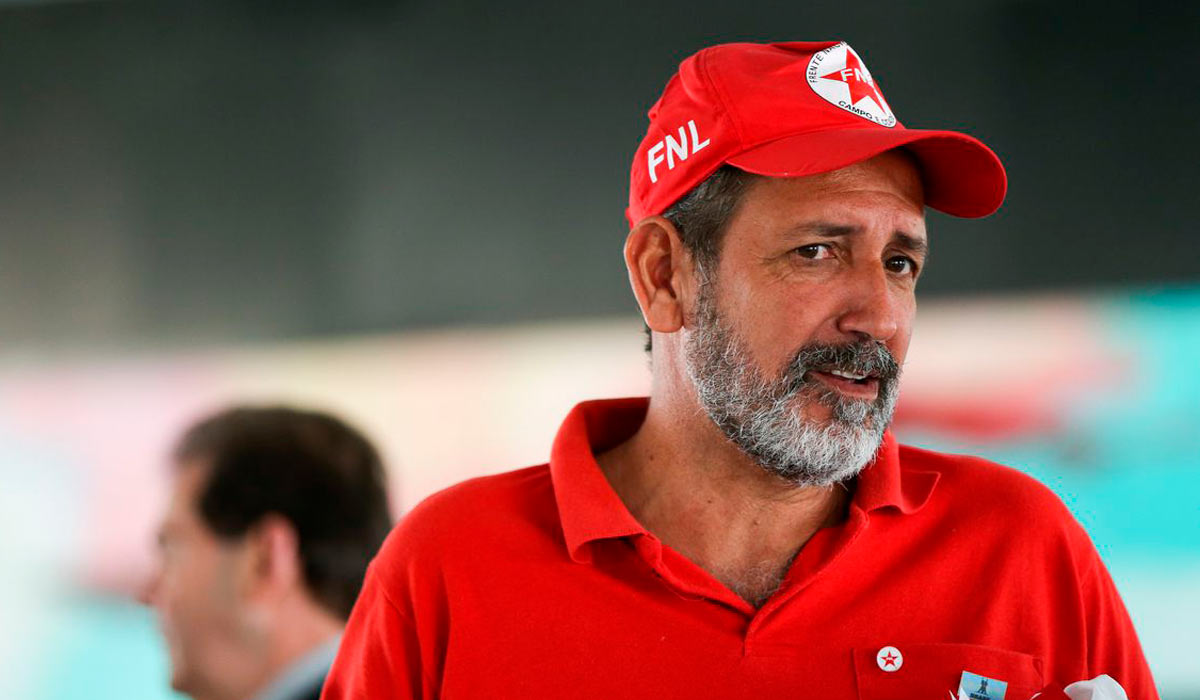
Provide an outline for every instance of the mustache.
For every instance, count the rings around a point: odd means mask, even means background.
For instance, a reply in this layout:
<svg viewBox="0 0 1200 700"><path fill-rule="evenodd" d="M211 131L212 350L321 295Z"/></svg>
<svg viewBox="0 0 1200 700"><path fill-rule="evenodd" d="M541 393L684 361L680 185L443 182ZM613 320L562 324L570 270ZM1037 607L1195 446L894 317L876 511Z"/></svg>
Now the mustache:
<svg viewBox="0 0 1200 700"><path fill-rule="evenodd" d="M850 373L867 375L878 379L883 386L894 384L898 378L901 368L889 350L880 341L863 341L840 345L813 343L800 348L784 370L784 377L794 390L810 383L805 377L808 372L837 370Z"/></svg>

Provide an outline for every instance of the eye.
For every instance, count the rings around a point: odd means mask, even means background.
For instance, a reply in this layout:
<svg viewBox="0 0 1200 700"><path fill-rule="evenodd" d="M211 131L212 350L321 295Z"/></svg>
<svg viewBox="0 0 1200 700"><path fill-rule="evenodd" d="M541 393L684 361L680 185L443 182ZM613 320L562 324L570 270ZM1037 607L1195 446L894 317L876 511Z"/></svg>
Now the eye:
<svg viewBox="0 0 1200 700"><path fill-rule="evenodd" d="M907 256L895 256L884 262L887 269L893 272L915 275L918 268L917 263L911 258Z"/></svg>
<svg viewBox="0 0 1200 700"><path fill-rule="evenodd" d="M793 251L800 256L805 258L814 260L832 258L833 256L831 245L823 244L811 244L797 248Z"/></svg>

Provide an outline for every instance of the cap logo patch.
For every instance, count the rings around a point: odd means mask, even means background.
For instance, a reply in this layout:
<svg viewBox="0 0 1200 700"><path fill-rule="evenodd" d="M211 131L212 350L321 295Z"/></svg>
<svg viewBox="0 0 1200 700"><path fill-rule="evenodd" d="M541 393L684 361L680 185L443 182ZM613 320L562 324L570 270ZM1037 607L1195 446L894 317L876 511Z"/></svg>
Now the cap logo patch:
<svg viewBox="0 0 1200 700"><path fill-rule="evenodd" d="M686 133L684 126L679 126L677 140L672 134L668 133L647 151L647 169L651 183L656 183L658 179L658 167L666 160L667 170L673 170L679 162L685 161L688 157L710 145L710 139L700 139L695 120L688 120ZM691 138L689 143L688 136L689 132ZM665 149L665 158L663 154Z"/></svg>
<svg viewBox="0 0 1200 700"><path fill-rule="evenodd" d="M877 88L871 75L855 51L843 41L835 45L814 54L810 60L806 72L807 83L818 95L830 103L846 111L885 127L894 127L896 119L885 99Z"/></svg>

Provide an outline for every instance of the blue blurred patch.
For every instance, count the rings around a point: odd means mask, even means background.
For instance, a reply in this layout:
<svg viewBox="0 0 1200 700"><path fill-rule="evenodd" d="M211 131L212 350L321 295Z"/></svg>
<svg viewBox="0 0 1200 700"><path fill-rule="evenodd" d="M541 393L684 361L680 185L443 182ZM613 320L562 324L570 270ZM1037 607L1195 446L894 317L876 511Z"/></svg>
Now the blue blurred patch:
<svg viewBox="0 0 1200 700"><path fill-rule="evenodd" d="M156 630L152 614L148 609L123 599L93 596L67 598L59 608L59 623L49 636L47 647L40 656L43 666L33 673L33 697L52 700L186 700L169 689L166 652Z"/></svg>

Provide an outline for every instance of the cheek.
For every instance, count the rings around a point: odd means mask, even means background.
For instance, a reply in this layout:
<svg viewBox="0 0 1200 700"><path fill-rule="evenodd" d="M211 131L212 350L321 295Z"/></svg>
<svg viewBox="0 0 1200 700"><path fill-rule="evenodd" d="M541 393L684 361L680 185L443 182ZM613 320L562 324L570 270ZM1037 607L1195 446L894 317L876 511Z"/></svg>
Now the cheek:
<svg viewBox="0 0 1200 700"><path fill-rule="evenodd" d="M178 631L185 630L189 627L189 620L195 608L194 593L199 586L191 580L190 572L185 567L177 565L173 568L164 572L160 592L160 610L165 625Z"/></svg>
<svg viewBox="0 0 1200 700"><path fill-rule="evenodd" d="M831 295L815 291L779 307L779 312L773 327L762 329L768 336L770 357L777 363L776 367L780 370L794 359L797 352L806 347L814 345L843 344L852 340L838 331L839 307Z"/></svg>
<svg viewBox="0 0 1200 700"><path fill-rule="evenodd" d="M164 571L161 593L163 612L183 632L204 625L212 616L212 590L215 583L213 574L214 568L211 562L206 562L200 557L181 556L180 560Z"/></svg>
<svg viewBox="0 0 1200 700"><path fill-rule="evenodd" d="M824 325L832 326L836 310L830 295L808 286L779 284L775 286L764 285L755 292L735 295L733 304L722 310L726 321L731 323L740 337L745 339L755 357L766 366L781 366L790 360L796 350L822 338Z"/></svg>

